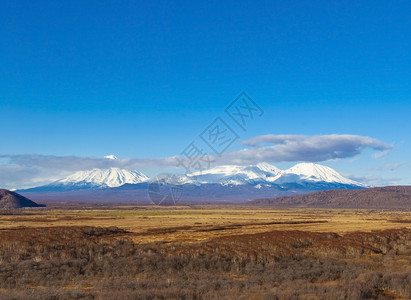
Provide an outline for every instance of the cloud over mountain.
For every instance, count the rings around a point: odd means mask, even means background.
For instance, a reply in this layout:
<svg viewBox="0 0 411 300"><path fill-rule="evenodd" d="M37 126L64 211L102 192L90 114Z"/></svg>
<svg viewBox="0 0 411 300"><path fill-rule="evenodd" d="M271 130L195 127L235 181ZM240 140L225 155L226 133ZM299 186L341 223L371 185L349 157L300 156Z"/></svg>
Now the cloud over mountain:
<svg viewBox="0 0 411 300"><path fill-rule="evenodd" d="M327 135L309 136L301 135L263 135L251 138L242 142L243 145L252 147L252 148L228 154L227 156L232 157L232 156L243 157L244 160L249 160L255 157L264 160L273 162L290 161L306 161L315 162L354 157L368 148L372 149L379 152L383 152L392 149L392 145L369 137L354 135L334 135Z"/></svg>
<svg viewBox="0 0 411 300"><path fill-rule="evenodd" d="M221 156L212 157L213 165L232 164L256 164L264 161L273 162L294 161L317 162L354 157L362 153L365 149L370 148L380 153L391 150L392 145L369 137L354 135L332 135L309 136L301 135L266 135L256 136L240 143L248 148L237 151L225 153ZM115 159L111 157L94 157L60 156L29 154L21 155L0 155L0 185L9 188L19 188L42 185L59 179L77 171L88 170L95 168L107 169L111 167L132 170L160 169L164 170L177 168L176 156L157 158L137 158Z"/></svg>

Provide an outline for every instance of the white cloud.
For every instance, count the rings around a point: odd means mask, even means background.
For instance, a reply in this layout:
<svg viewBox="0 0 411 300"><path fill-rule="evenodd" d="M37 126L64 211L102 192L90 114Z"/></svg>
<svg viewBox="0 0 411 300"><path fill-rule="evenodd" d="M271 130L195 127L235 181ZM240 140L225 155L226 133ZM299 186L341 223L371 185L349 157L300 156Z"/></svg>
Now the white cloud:
<svg viewBox="0 0 411 300"><path fill-rule="evenodd" d="M365 184L370 187L375 186L386 186L401 185L402 178L395 176L386 177L378 175L367 175L365 176L353 175L351 176L347 176L351 179Z"/></svg>
<svg viewBox="0 0 411 300"><path fill-rule="evenodd" d="M391 164L387 164L383 166L378 166L370 168L372 170L385 170L394 171L398 169L400 167L408 164L408 162L399 162L401 163Z"/></svg>
<svg viewBox="0 0 411 300"><path fill-rule="evenodd" d="M387 150L377 153L373 154L373 158L377 159L382 158L388 155L389 154L389 150Z"/></svg>
<svg viewBox="0 0 411 300"><path fill-rule="evenodd" d="M389 151L393 146L373 138L355 135L335 135L304 136L306 135L265 135L259 136L243 141L242 144L252 148L226 154L224 158L241 159L245 162L251 162L256 160L273 162L292 161L304 161L317 162L355 157L366 149L370 148L376 151Z"/></svg>

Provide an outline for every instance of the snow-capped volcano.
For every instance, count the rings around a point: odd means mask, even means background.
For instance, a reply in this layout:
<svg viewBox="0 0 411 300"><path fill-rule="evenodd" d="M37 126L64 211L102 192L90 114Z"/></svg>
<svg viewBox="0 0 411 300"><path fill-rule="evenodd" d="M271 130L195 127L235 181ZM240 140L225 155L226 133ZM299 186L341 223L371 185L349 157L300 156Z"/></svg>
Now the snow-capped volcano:
<svg viewBox="0 0 411 300"><path fill-rule="evenodd" d="M342 184L346 185L363 186L360 183L349 179L343 176L339 173L333 169L329 167L317 164L311 163L300 163L286 170L280 172L273 180L276 184L312 182L313 183L317 182L334 183Z"/></svg>
<svg viewBox="0 0 411 300"><path fill-rule="evenodd" d="M136 184L148 181L149 179L146 175L138 171L131 171L119 168L99 169L96 168L91 170L77 172L65 178L56 181L44 186L29 190L70 190L104 188L118 187L127 183L130 184Z"/></svg>
<svg viewBox="0 0 411 300"><path fill-rule="evenodd" d="M130 171L122 169L116 168L112 168L108 169L95 169L87 171L80 171L75 173L71 175L66 178L56 181L55 183L65 184L90 183L97 186L106 187L117 187L122 185L126 183L134 184L143 182L149 179L146 175L138 171Z"/></svg>

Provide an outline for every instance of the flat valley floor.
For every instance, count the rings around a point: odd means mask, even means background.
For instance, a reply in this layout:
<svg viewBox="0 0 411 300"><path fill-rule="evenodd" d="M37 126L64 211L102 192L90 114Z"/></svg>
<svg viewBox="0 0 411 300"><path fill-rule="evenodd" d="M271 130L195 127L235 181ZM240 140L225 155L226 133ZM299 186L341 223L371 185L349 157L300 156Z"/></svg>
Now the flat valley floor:
<svg viewBox="0 0 411 300"><path fill-rule="evenodd" d="M179 206L163 207L145 206L97 207L83 207L26 209L0 212L0 299L268 299L411 299L411 211L327 209L274 209L259 207L235 206Z"/></svg>

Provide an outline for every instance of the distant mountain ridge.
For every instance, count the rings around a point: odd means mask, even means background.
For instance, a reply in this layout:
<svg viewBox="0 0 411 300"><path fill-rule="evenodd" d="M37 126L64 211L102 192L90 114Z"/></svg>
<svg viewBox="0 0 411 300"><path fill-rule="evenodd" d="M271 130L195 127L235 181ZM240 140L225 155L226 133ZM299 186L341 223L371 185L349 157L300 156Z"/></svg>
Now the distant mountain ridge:
<svg viewBox="0 0 411 300"><path fill-rule="evenodd" d="M411 186L390 186L386 187L382 187L362 189L344 190L333 190L319 191L306 194L302 194L272 198L266 198L253 200L248 203L251 205L262 206L285 207L299 207L322 208L331 208L370 209L400 209L411 210Z"/></svg>

